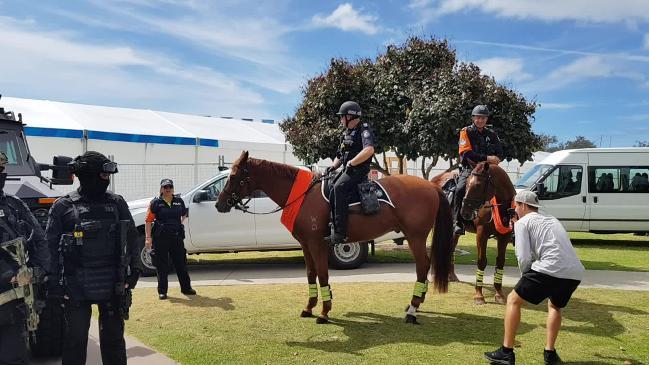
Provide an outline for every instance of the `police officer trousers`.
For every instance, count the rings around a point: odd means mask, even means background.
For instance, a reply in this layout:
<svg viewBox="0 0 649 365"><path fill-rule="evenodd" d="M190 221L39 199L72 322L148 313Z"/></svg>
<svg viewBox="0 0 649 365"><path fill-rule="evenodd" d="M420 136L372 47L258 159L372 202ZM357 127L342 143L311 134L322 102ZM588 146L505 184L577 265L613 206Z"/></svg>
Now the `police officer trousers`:
<svg viewBox="0 0 649 365"><path fill-rule="evenodd" d="M91 302L83 301L65 300L64 309L64 316L65 336L63 343L62 365L86 365L88 335L91 317ZM118 300L98 303L99 313L99 336L101 357L103 365L123 365L127 364L124 334L124 321L119 314Z"/></svg>
<svg viewBox="0 0 649 365"><path fill-rule="evenodd" d="M5 365L19 365L27 364L27 351L26 338L27 334L25 325L21 323L0 326L0 364Z"/></svg>
<svg viewBox="0 0 649 365"><path fill-rule="evenodd" d="M167 294L168 286L168 274L171 268L169 260L171 257L171 262L175 268L182 292L187 291L191 289L190 278L187 271L186 264L186 251L184 247L183 239L177 234L164 232L153 237L154 258L153 262L157 269L158 289L158 294Z"/></svg>
<svg viewBox="0 0 649 365"><path fill-rule="evenodd" d="M466 192L466 183L471 173L471 169L468 167L463 167L459 172L457 183L453 197L453 219L457 222L463 220L460 214L463 200Z"/></svg>
<svg viewBox="0 0 649 365"><path fill-rule="evenodd" d="M345 236L347 235L348 215L348 210L349 198L353 191L357 188L358 184L366 178L368 171L362 168L347 167L337 178L334 183L333 188L330 194L329 199L334 217L334 228L336 232Z"/></svg>

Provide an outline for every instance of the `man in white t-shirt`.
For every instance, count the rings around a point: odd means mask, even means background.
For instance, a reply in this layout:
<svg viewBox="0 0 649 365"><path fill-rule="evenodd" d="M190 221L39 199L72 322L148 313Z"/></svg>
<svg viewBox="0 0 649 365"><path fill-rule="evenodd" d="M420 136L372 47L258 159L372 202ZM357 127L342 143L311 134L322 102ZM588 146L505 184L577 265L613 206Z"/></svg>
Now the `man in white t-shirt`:
<svg viewBox="0 0 649 365"><path fill-rule="evenodd" d="M540 205L535 192L524 190L515 195L515 209L517 217L513 218L516 243L515 250L522 277L508 297L504 324L505 332L502 347L492 352L486 352L485 357L493 363L515 365L515 356L513 350L515 337L520 321L522 305L528 302L536 305L548 298L548 308L546 344L544 352L544 361L545 365L562 363L555 349L555 343L561 324L561 308L565 307L582 279L584 268L576 254L566 231L556 218L539 214L538 209Z"/></svg>

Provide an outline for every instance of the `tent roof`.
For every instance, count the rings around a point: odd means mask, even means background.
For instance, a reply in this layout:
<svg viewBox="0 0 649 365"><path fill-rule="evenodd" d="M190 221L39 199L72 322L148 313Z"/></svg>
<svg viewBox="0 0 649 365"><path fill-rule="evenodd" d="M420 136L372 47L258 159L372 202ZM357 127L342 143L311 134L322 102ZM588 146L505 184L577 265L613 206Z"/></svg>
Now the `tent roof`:
<svg viewBox="0 0 649 365"><path fill-rule="evenodd" d="M79 133L60 133L67 130L88 132L88 138L123 141L180 144L194 144L196 138L201 138L201 145L218 146L218 141L227 141L286 145L284 136L277 124L273 124L235 119L220 118L154 111L150 110L99 106L19 98L3 97L0 103L6 110L21 113L29 134L44 136L66 136L78 138Z"/></svg>

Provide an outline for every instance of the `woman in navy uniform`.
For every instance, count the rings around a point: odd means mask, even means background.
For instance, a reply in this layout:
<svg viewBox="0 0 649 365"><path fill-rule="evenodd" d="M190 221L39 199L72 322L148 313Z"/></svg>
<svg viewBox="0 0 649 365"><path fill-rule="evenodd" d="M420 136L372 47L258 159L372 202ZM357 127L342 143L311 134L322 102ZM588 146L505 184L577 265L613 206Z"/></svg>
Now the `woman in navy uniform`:
<svg viewBox="0 0 649 365"><path fill-rule="evenodd" d="M160 184L160 196L153 199L150 203L145 221L145 244L148 249L152 249L153 260L157 270L159 300L167 299L168 281L168 274L170 270L169 257L175 268L179 281L182 293L186 295L195 295L196 291L192 288L186 266L186 251L184 247L185 232L183 224L188 215L188 209L182 199L174 195L174 188L172 179L163 179Z"/></svg>
<svg viewBox="0 0 649 365"><path fill-rule="evenodd" d="M327 168L325 175L343 165L345 170L335 180L329 200L333 216L333 225L331 233L324 239L331 245L344 243L347 238L348 199L350 194L367 176L370 171L370 163L374 153L374 141L372 132L367 122L361 122L361 109L358 103L351 101L347 101L340 106L338 114L342 125L346 128L343 134L342 141L332 166Z"/></svg>

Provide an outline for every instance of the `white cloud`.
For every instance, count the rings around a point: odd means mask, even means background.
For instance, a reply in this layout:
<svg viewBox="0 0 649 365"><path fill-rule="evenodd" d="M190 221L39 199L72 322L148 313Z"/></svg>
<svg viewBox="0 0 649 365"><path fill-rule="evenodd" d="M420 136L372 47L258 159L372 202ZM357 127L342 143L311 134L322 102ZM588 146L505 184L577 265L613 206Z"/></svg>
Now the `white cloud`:
<svg viewBox="0 0 649 365"><path fill-rule="evenodd" d="M483 74L493 76L498 81L523 81L531 79L532 75L523 71L523 60L519 58L504 58L497 57L493 58L489 58L476 61L474 63L478 65L481 69Z"/></svg>
<svg viewBox="0 0 649 365"><path fill-rule="evenodd" d="M328 16L316 15L313 16L312 20L315 25L319 27L331 27L340 29L344 31L359 31L371 35L375 34L380 30L374 23L379 19L375 16L369 15L361 15L350 3L346 3L339 6Z"/></svg>
<svg viewBox="0 0 649 365"><path fill-rule="evenodd" d="M544 110L562 110L573 109L575 108L584 106L583 104L573 103L550 103L540 102L541 106L540 108Z"/></svg>
<svg viewBox="0 0 649 365"><path fill-rule="evenodd" d="M433 3L433 0L411 0L408 5L409 8L416 9L424 8L428 6Z"/></svg>
<svg viewBox="0 0 649 365"><path fill-rule="evenodd" d="M36 29L31 23L25 24L6 17L0 17L0 32L3 36L3 55L0 59L0 78L3 83L3 93L7 95L61 100L106 104L107 99L114 105L133 107L143 107L192 113L215 114L227 113L239 115L243 109L259 115L268 116L262 109L264 98L258 93L247 88L234 78L211 69L189 64L182 64L175 60L159 54L140 50L129 46L111 45L100 46L77 40L73 34L47 32ZM183 105L178 101L181 96Z"/></svg>
<svg viewBox="0 0 649 365"><path fill-rule="evenodd" d="M547 0L543 1L533 0L441 0L435 8L429 14L437 17L449 14L473 10L480 11L498 16L525 19L538 19L546 21L558 21L569 20L591 22L604 22L608 23L617 22L649 22L649 2L636 0L620 0L616 1L604 0Z"/></svg>

